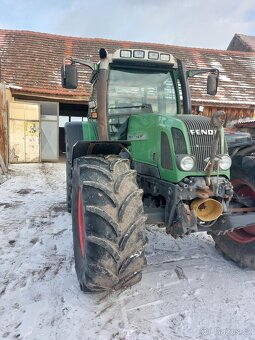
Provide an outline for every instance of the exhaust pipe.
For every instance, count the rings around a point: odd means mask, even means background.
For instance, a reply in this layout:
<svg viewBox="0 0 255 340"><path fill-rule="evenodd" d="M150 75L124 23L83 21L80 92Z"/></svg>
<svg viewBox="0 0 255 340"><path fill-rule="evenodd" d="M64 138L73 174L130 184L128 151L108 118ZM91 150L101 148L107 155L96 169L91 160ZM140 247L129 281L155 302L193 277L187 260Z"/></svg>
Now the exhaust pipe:
<svg viewBox="0 0 255 340"><path fill-rule="evenodd" d="M99 139L102 141L107 141L109 140L107 124L107 83L108 77L109 61L107 52L105 49L101 48L99 52L100 60L100 67L98 76L97 87L97 107L98 121L98 125Z"/></svg>
<svg viewBox="0 0 255 340"><path fill-rule="evenodd" d="M199 219L205 222L213 221L217 219L221 214L222 216L223 209L222 204L216 200L211 198L207 198L201 199L202 198L197 198L192 201L191 206L191 210L195 210L194 211Z"/></svg>

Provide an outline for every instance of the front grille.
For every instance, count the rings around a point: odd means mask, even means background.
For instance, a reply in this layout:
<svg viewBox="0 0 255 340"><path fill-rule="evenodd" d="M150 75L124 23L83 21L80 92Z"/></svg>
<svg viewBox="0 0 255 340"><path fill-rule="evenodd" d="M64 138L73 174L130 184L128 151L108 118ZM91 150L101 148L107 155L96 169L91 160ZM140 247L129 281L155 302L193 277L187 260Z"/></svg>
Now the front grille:
<svg viewBox="0 0 255 340"><path fill-rule="evenodd" d="M187 129L191 147L191 153L195 156L197 169L199 171L204 171L206 164L205 159L211 156L211 154L214 137L215 134L211 135L201 134L202 135L192 134L190 130L196 131L197 130L201 131L202 130L208 131L209 130L215 130L211 124L210 120L211 119L203 116L188 115L186 116L177 117L183 121ZM217 165L215 163L214 169L216 170ZM218 146L218 150L220 150L220 146Z"/></svg>

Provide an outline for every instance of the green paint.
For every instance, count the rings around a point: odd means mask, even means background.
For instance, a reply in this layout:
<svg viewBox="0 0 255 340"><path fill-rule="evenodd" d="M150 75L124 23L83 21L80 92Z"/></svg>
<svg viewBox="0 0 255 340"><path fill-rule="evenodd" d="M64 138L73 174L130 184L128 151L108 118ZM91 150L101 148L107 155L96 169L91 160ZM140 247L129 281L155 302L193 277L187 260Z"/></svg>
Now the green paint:
<svg viewBox="0 0 255 340"><path fill-rule="evenodd" d="M166 117L168 116L149 114L142 114L140 115L130 116L129 123L128 135L127 139L131 141L130 151L134 160L135 161L158 167L160 173L161 179L171 182L176 183L180 182L184 178L190 176L206 176L206 172L192 171L191 172L181 171L176 164L176 157L174 147L174 142L172 136L171 128L176 128L182 131L183 133L187 148L187 152L191 155L191 151L187 129L184 123L179 119L177 115ZM170 149L170 155L172 163L172 169L166 169L162 167L161 154L161 133L164 132L168 137ZM220 171L220 175L229 177L229 171ZM212 175L217 175L217 173L213 171ZM224 143L224 139L220 142Z"/></svg>
<svg viewBox="0 0 255 340"><path fill-rule="evenodd" d="M97 125L97 123L95 121L91 120L82 123L83 133L83 140L86 141L93 141L98 140Z"/></svg>

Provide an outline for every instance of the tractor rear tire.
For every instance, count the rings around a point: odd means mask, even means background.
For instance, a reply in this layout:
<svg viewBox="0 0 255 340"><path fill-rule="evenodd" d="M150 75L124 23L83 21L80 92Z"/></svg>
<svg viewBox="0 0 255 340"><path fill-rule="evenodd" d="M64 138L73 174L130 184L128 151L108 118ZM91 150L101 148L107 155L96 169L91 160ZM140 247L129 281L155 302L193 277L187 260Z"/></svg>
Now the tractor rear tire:
<svg viewBox="0 0 255 340"><path fill-rule="evenodd" d="M220 235L218 236L212 235L214 239L216 248L228 259L233 261L242 268L246 268L255 269L255 220L254 225L246 228L234 230L233 232L229 232L225 235ZM235 193L239 196L245 198L246 197L252 198L255 202L255 187L253 184L255 180L251 178L254 172L250 172L249 174L245 174L246 170L247 169L243 169L243 172L236 171L236 167L232 167L232 182ZM255 164L253 160L253 169Z"/></svg>
<svg viewBox="0 0 255 340"><path fill-rule="evenodd" d="M75 267L81 290L86 291L104 291L128 287L140 281L142 276L142 269L146 263L145 254L145 247L147 240L145 234L145 225L146 217L143 210L143 205L141 197L143 192L138 187L136 181L136 171L130 169L129 161L113 156L100 157L90 156L75 159L72 176L72 218Z"/></svg>

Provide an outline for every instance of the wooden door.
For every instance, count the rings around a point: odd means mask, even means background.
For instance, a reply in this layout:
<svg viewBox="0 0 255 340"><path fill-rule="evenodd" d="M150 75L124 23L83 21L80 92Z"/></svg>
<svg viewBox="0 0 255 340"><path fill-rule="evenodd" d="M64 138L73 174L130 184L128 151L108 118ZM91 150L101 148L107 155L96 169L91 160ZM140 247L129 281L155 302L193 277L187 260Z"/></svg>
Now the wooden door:
<svg viewBox="0 0 255 340"><path fill-rule="evenodd" d="M20 102L13 102L9 104L9 113L8 117L9 123L9 163L35 162L40 162L40 105L36 104Z"/></svg>

